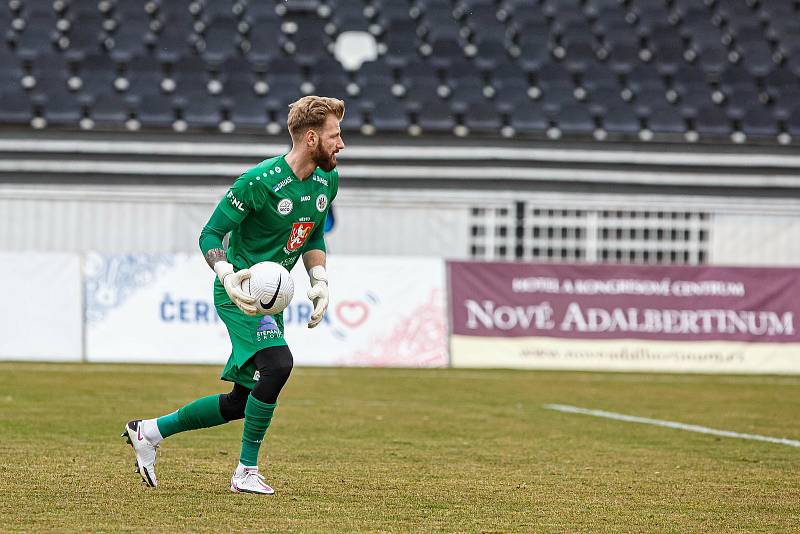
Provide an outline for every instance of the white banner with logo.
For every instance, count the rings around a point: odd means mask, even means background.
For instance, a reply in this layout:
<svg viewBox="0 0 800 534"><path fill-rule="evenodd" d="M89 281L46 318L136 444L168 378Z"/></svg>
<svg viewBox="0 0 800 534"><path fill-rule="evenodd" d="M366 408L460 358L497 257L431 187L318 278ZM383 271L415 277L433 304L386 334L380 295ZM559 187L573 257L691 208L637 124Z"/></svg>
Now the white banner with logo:
<svg viewBox="0 0 800 534"><path fill-rule="evenodd" d="M0 359L6 360L79 361L82 356L82 308L80 258L74 254L44 253L27 253L0 253L0 293L3 297L3 304L0 308Z"/></svg>
<svg viewBox="0 0 800 534"><path fill-rule="evenodd" d="M312 308L307 298L308 278L301 264L292 272L296 286L293 302L284 313L286 338L298 365L411 366L446 366L448 349L444 289L444 263L439 259L354 257L328 257L328 267L331 289L331 302L324 320L316 329L305 327ZM230 344L225 327L215 312L212 291L214 275L199 253L160 255L111 255L89 254L86 261L86 320L87 358L91 361L186 363L225 363L230 352Z"/></svg>
<svg viewBox="0 0 800 534"><path fill-rule="evenodd" d="M340 256L330 256L328 260L331 300L324 322L310 331L306 326L312 307L306 296L310 283L301 265L292 272L295 282L295 298L284 315L287 340L298 364L311 365L445 367L448 363L448 349L444 281L444 262L438 259Z"/></svg>

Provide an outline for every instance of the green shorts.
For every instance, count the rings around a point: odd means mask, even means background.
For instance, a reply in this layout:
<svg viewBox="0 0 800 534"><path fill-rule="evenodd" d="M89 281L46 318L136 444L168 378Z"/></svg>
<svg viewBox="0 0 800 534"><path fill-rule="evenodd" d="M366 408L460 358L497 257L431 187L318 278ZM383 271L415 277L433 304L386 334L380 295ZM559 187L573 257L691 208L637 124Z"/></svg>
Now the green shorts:
<svg viewBox="0 0 800 534"><path fill-rule="evenodd" d="M263 316L259 315L252 317L245 314L231 301L221 283L216 279L214 285L214 301L217 313L227 327L232 346L232 352L221 376L222 380L234 382L246 387L252 389L256 382L255 377L256 369L252 359L253 355L263 348L277 346L285 346L283 313L270 316Z"/></svg>

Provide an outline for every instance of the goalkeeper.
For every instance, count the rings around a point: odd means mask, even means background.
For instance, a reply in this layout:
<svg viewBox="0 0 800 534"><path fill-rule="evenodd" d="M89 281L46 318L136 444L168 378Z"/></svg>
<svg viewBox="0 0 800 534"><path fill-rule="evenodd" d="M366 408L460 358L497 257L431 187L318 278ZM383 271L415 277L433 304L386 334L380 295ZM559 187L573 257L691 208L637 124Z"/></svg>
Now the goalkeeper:
<svg viewBox="0 0 800 534"><path fill-rule="evenodd" d="M200 235L200 247L207 262L217 275L214 284L214 300L217 311L227 328L233 349L220 378L234 383L230 393L199 398L169 414L157 418L128 421L123 434L135 450L137 471L148 486L156 487L156 450L162 440L178 432L209 427L244 418L242 441L239 463L231 479L230 491L263 494L275 493L258 470L259 448L275 411L278 396L293 368L293 358L284 338L284 315L257 316L253 298L241 291L241 283L250 276L248 267L262 261L276 262L290 270L301 257L312 284L308 294L314 307L307 327L313 328L323 320L329 297L323 229L329 208L338 191L337 153L344 148L339 124L344 114L344 103L338 99L306 95L289 106L288 125L293 145L289 153L263 161L240 176L220 201ZM230 232L228 252L223 249L222 238Z"/></svg>

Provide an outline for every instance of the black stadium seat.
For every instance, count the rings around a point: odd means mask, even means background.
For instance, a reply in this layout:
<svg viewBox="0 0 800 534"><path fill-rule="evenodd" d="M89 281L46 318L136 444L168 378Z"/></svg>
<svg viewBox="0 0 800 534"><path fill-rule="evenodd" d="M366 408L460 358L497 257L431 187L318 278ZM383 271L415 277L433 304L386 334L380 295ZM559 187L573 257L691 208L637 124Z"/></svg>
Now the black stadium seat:
<svg viewBox="0 0 800 534"><path fill-rule="evenodd" d="M140 96L137 101L135 109L135 113L136 117L143 127L167 128L172 126L176 118L175 113L175 107L172 96L156 93L149 93Z"/></svg>
<svg viewBox="0 0 800 534"><path fill-rule="evenodd" d="M124 126L129 117L131 106L130 99L116 92L110 92L97 95L92 99L92 103L89 107L89 116L94 122L96 127L105 128L120 128Z"/></svg>
<svg viewBox="0 0 800 534"><path fill-rule="evenodd" d="M32 118L32 104L30 98L27 93L20 88L8 88L0 92L0 121L4 124L22 124L26 125L30 123Z"/></svg>

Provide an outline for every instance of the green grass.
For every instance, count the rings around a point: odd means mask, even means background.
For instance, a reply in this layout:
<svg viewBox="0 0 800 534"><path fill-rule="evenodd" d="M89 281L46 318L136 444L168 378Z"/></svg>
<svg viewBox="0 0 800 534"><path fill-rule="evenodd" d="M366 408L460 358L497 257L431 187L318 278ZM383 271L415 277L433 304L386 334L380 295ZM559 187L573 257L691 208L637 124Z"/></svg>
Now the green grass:
<svg viewBox="0 0 800 534"><path fill-rule="evenodd" d="M544 403L560 403L800 440L800 378L449 370L339 369L296 368L282 396L260 460L278 494L273 497L230 494L229 478L238 458L241 422L172 436L160 448L157 489L144 488L132 468L132 450L118 436L126 420L163 414L197 397L226 389L215 367L0 363L0 532L85 531L304 532L787 532L800 530L800 448L728 438L544 410Z"/></svg>

